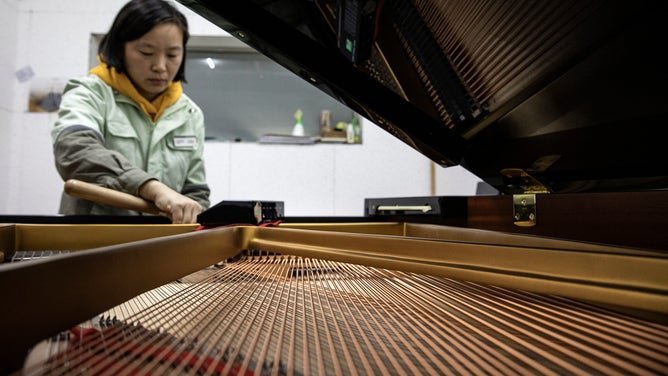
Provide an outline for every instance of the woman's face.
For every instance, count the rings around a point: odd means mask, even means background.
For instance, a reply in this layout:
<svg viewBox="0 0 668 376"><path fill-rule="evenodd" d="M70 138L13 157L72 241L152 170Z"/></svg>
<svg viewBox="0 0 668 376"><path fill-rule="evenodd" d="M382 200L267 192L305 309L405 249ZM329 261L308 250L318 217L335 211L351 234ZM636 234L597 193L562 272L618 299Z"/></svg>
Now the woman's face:
<svg viewBox="0 0 668 376"><path fill-rule="evenodd" d="M144 35L136 40L125 43L125 67L128 75L141 95L150 101L154 100L157 96L165 90L175 77L181 65L183 58L183 35L181 29L173 23L158 24Z"/></svg>

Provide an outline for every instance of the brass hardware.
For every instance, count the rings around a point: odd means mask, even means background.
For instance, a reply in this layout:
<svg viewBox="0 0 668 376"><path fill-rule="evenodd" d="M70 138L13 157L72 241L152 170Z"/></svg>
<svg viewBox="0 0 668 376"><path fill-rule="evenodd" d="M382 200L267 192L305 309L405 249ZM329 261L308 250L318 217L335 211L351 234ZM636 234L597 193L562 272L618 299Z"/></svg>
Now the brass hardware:
<svg viewBox="0 0 668 376"><path fill-rule="evenodd" d="M549 188L534 177L525 171L521 169L517 168L507 168L500 171L503 176L508 180L513 182L523 193L550 193Z"/></svg>
<svg viewBox="0 0 668 376"><path fill-rule="evenodd" d="M507 181L512 181L514 186L518 188L522 193L513 194L513 222L516 226L525 227L532 227L536 225L537 218L536 209L536 194L545 194L550 193L549 188L524 170L516 168L501 169L501 173Z"/></svg>
<svg viewBox="0 0 668 376"><path fill-rule="evenodd" d="M521 227L532 227L536 225L536 194L517 194L513 196L513 216L514 224Z"/></svg>

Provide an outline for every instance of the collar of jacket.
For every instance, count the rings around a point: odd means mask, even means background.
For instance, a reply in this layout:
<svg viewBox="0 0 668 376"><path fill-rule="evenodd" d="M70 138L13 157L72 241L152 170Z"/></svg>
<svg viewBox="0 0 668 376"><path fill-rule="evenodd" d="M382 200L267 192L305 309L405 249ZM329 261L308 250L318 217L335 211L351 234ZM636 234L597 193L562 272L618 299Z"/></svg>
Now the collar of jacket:
<svg viewBox="0 0 668 376"><path fill-rule="evenodd" d="M91 69L90 73L98 76L107 84L116 90L135 101L140 107L154 122L158 120L165 110L179 99L183 91L180 81L171 82L165 91L158 96L155 100L149 101L138 92L134 85L126 74L118 72L114 67L110 67L102 61L99 65Z"/></svg>

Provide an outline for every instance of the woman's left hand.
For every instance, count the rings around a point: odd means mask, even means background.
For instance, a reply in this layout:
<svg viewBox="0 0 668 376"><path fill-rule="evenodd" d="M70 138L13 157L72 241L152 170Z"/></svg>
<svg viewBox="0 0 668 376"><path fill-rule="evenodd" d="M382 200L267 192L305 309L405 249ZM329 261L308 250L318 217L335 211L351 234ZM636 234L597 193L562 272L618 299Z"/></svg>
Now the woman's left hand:
<svg viewBox="0 0 668 376"><path fill-rule="evenodd" d="M139 190L139 195L144 198L152 202L161 210L161 214L171 219L172 223L178 224L197 223L197 217L202 211L202 207L198 202L173 190L157 180L150 180L142 185Z"/></svg>

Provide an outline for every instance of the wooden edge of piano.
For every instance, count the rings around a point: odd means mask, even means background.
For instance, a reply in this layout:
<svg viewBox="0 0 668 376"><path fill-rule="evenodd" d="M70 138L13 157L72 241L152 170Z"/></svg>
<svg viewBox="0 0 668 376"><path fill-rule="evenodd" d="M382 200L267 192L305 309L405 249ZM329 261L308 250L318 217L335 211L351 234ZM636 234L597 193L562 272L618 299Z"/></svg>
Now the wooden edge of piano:
<svg viewBox="0 0 668 376"><path fill-rule="evenodd" d="M0 363L19 368L29 349L38 342L146 291L237 255L246 250L264 250L283 254L336 261L443 277L566 297L611 307L659 322L668 322L668 258L659 252L481 230L413 223L356 223L282 224L276 227L234 226L195 231L191 225L138 226L134 225L58 225L10 224L0 225L0 249L7 260L14 252L49 249L80 250L46 258L0 265L0 284L3 288L4 307L0 312L0 332L3 338L0 344Z"/></svg>

